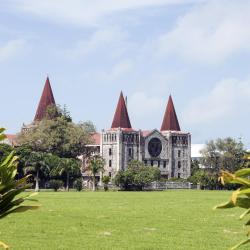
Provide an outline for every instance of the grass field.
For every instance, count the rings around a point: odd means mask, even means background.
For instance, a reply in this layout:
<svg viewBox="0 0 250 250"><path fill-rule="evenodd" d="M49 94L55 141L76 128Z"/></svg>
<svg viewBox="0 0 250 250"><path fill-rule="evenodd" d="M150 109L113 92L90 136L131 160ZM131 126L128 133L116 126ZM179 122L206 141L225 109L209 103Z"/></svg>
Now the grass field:
<svg viewBox="0 0 250 250"><path fill-rule="evenodd" d="M221 210L213 211L212 207L227 200L231 192L205 191L182 191L174 190L161 192L83 192L79 193L75 192L42 192L37 196L42 206L38 211L31 211L21 214L13 214L0 221L0 240L4 241L10 245L12 249L22 250L33 249L91 249L181 249L186 250L193 249L197 250L202 249L214 250L226 249L235 244L240 240L244 239L244 228L238 218L242 211L241 209ZM249 249L249 245L240 249Z"/></svg>

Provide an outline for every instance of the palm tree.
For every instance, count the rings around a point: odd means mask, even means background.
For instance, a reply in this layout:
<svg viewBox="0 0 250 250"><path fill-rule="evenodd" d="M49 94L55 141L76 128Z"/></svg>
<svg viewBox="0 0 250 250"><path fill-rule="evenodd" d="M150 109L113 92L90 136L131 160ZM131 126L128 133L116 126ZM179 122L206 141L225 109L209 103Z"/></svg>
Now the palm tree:
<svg viewBox="0 0 250 250"><path fill-rule="evenodd" d="M96 156L92 156L89 160L89 163L87 169L91 174L92 176L93 187L93 191L97 190L96 189L96 174L104 171L104 166L105 162L103 158L101 156L95 155Z"/></svg>
<svg viewBox="0 0 250 250"><path fill-rule="evenodd" d="M80 166L81 168L80 162L79 160L71 158L60 158L58 167L58 171L61 176L64 172L66 175L66 190L69 191L69 183L70 175L73 174L80 174Z"/></svg>
<svg viewBox="0 0 250 250"><path fill-rule="evenodd" d="M39 190L39 175L42 171L44 173L49 171L49 166L46 161L46 154L41 152L32 152L26 162L26 166L24 169L25 174L29 172L34 174L35 184L35 191L38 192Z"/></svg>

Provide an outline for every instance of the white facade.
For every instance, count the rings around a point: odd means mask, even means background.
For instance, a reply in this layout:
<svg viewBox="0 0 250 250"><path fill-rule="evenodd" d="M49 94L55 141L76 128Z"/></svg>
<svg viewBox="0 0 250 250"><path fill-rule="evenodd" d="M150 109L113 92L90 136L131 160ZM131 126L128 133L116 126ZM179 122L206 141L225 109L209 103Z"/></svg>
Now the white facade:
<svg viewBox="0 0 250 250"><path fill-rule="evenodd" d="M100 154L105 160L105 175L112 177L120 170L124 170L128 167L130 160L138 160L144 162L144 164L150 167L155 167L159 168L163 177L168 178L182 178L186 179L190 176L191 158L191 134L177 131L167 131L161 132L156 129L146 134L139 130L137 131L130 129L122 129L118 128L105 131L102 130L100 144Z"/></svg>

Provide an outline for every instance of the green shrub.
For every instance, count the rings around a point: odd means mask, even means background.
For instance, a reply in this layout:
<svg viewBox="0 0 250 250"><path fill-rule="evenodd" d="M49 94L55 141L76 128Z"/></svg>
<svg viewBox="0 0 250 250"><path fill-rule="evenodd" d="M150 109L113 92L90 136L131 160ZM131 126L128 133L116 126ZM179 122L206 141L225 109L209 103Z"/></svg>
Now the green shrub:
<svg viewBox="0 0 250 250"><path fill-rule="evenodd" d="M170 178L166 181L173 182L187 182L187 180L182 178L172 177Z"/></svg>
<svg viewBox="0 0 250 250"><path fill-rule="evenodd" d="M110 177L108 176L103 176L102 181L104 185L104 190L107 191L108 191L108 184L110 181Z"/></svg>
<svg viewBox="0 0 250 250"><path fill-rule="evenodd" d="M222 171L219 179L223 185L228 184L236 184L240 185L240 188L233 192L230 200L226 203L216 206L215 209L224 209L238 207L242 208L247 210L240 216L240 219L242 219L249 214L250 214L250 178L249 180L250 172L250 168L246 168L237 171L233 174L226 171ZM233 247L232 250L237 248L248 243L250 243L250 230L247 235L247 239ZM246 226L250 226L250 219L248 219L248 220L245 224Z"/></svg>
<svg viewBox="0 0 250 250"><path fill-rule="evenodd" d="M50 188L54 189L55 193L59 188L63 187L63 181L59 180L58 180L53 179L48 182L50 183L48 183Z"/></svg>
<svg viewBox="0 0 250 250"><path fill-rule="evenodd" d="M218 175L214 172L212 172L208 170L203 169L199 169L192 173L194 174L188 178L188 181L194 184L200 184L202 190L203 189L217 189L221 187L220 183L218 181Z"/></svg>
<svg viewBox="0 0 250 250"><path fill-rule="evenodd" d="M74 188L78 191L81 191L83 188L83 183L82 178L79 178L75 180L73 184Z"/></svg>
<svg viewBox="0 0 250 250"><path fill-rule="evenodd" d="M155 181L159 180L161 176L160 170L158 168L145 166L142 162L134 160L130 162L128 167L127 169L123 171L123 170L118 171L114 179L115 186L116 185L120 187L124 190L142 190L148 185L152 182Z"/></svg>

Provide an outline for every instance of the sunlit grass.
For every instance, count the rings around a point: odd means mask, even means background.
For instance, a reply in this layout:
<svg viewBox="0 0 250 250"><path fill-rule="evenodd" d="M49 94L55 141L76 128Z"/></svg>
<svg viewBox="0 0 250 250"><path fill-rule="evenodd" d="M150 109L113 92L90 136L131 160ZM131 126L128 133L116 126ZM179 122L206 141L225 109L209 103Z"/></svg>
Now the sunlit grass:
<svg viewBox="0 0 250 250"><path fill-rule="evenodd" d="M41 192L37 197L42 206L38 211L31 211L21 214L13 214L0 221L0 238L14 249L101 249L181 249L186 250L193 249L197 250L201 249L216 250L226 249L244 239L244 228L238 218L242 211L238 209L212 211L212 207L227 200L230 196L230 192L206 191L183 191L173 190L162 192L80 192Z"/></svg>

